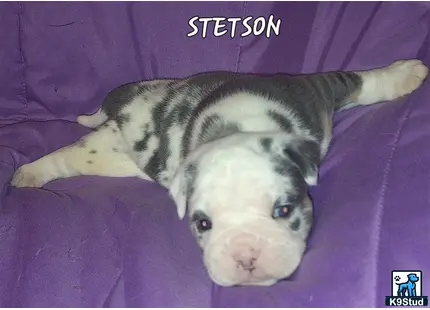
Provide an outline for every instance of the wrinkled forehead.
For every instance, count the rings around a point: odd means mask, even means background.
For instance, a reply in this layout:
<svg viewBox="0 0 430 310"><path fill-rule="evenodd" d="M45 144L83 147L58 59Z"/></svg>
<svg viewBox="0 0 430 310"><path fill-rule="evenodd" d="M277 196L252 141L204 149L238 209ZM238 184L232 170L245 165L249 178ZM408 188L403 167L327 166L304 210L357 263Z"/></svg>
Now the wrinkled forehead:
<svg viewBox="0 0 430 310"><path fill-rule="evenodd" d="M217 167L213 166L209 168L200 168L196 177L191 203L189 205L191 213L197 209L204 211L214 216L220 215L229 212L245 212L250 214L267 213L272 209L275 203L281 200L285 203L293 203L300 200L304 193L300 181L295 180L294 174L281 174L276 171L276 167L270 163L267 159L257 160L253 159L255 164L249 164L253 160L250 158L242 158L240 163Z"/></svg>
<svg viewBox="0 0 430 310"><path fill-rule="evenodd" d="M197 208L209 210L209 208L219 210L226 208L271 208L277 200L282 199L287 202L299 201L306 193L306 184L297 166L287 159L267 150L258 138L255 143L243 143L236 141L213 142L208 146L203 147L193 154L192 160L188 162L194 173L188 173L189 186L188 199L188 207L193 209Z"/></svg>

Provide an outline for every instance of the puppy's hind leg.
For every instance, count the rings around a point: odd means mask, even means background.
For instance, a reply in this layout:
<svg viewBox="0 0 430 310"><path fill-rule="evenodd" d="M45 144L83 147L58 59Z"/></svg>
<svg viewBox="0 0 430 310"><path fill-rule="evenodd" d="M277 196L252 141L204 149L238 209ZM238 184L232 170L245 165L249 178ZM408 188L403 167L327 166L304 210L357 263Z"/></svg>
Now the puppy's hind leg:
<svg viewBox="0 0 430 310"><path fill-rule="evenodd" d="M111 177L138 177L147 180L152 180L138 168L136 164L129 156L124 141L115 121L109 121L97 130L85 136L75 143L60 149L33 162L22 166L15 172L11 184L16 187L41 187L48 182L56 179L82 175L93 175Z"/></svg>
<svg viewBox="0 0 430 310"><path fill-rule="evenodd" d="M419 60L416 59L412 60L399 60L386 67L364 71L353 72L361 77L362 83L360 91L355 94L354 98L350 98L353 102L352 105L367 105L384 101L393 100L408 95L419 88L428 74L428 68Z"/></svg>

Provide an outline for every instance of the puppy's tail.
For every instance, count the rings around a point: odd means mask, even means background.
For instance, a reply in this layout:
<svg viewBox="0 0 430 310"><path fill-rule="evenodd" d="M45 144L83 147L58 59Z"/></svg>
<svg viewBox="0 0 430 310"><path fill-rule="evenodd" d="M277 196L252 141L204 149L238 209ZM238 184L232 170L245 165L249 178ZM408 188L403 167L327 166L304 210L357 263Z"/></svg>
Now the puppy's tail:
<svg viewBox="0 0 430 310"><path fill-rule="evenodd" d="M82 115L78 116L77 121L80 124L86 127L93 128L97 127L105 122L108 118L108 116L101 110L103 109L99 109L97 112L91 115Z"/></svg>

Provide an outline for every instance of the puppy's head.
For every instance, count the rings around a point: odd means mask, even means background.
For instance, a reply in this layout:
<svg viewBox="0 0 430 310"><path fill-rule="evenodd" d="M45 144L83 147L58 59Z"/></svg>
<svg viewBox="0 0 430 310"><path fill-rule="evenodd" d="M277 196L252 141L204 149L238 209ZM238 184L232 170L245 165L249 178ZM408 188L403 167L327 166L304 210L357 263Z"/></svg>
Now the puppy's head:
<svg viewBox="0 0 430 310"><path fill-rule="evenodd" d="M187 159L179 169L171 184L170 192L177 205L179 217L184 218L187 208L192 231L203 251L205 265L212 280L221 286L246 285L271 285L282 279L289 277L297 268L302 259L305 250L306 240L311 228L313 205L307 194L307 185L315 185L317 180L317 166L320 158L319 147L315 142L284 134L251 134L240 133L202 145L189 155Z"/></svg>

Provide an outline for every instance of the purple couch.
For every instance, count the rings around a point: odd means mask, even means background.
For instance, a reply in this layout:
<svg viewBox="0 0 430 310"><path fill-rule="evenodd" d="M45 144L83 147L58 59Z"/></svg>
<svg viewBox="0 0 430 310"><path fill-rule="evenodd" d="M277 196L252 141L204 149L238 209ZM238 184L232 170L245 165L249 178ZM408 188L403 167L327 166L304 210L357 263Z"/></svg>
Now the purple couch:
<svg viewBox="0 0 430 310"><path fill-rule="evenodd" d="M391 269L422 269L424 294L430 294L430 86L428 81L420 89L408 97L385 104L356 108L336 115L334 141L321 170L319 186L311 189L315 205L315 224L308 251L300 268L291 279L271 287L221 288L211 283L202 264L200 253L189 231L187 222L178 220L173 202L165 190L155 184L131 178L77 177L51 182L42 189L15 189L8 184L17 167L74 141L89 131L75 122L76 115L95 112L110 89L127 82L158 77L181 77L203 71L224 70L271 73L276 72L304 73L342 69L366 69L389 64L396 59L419 58L430 65L430 3L310 3L255 2L183 3L11 3L2 2L0 9L0 307L356 307L384 306L385 296L391 294ZM268 39L264 37L187 37L189 17L198 16L270 16L282 19L280 35Z"/></svg>

